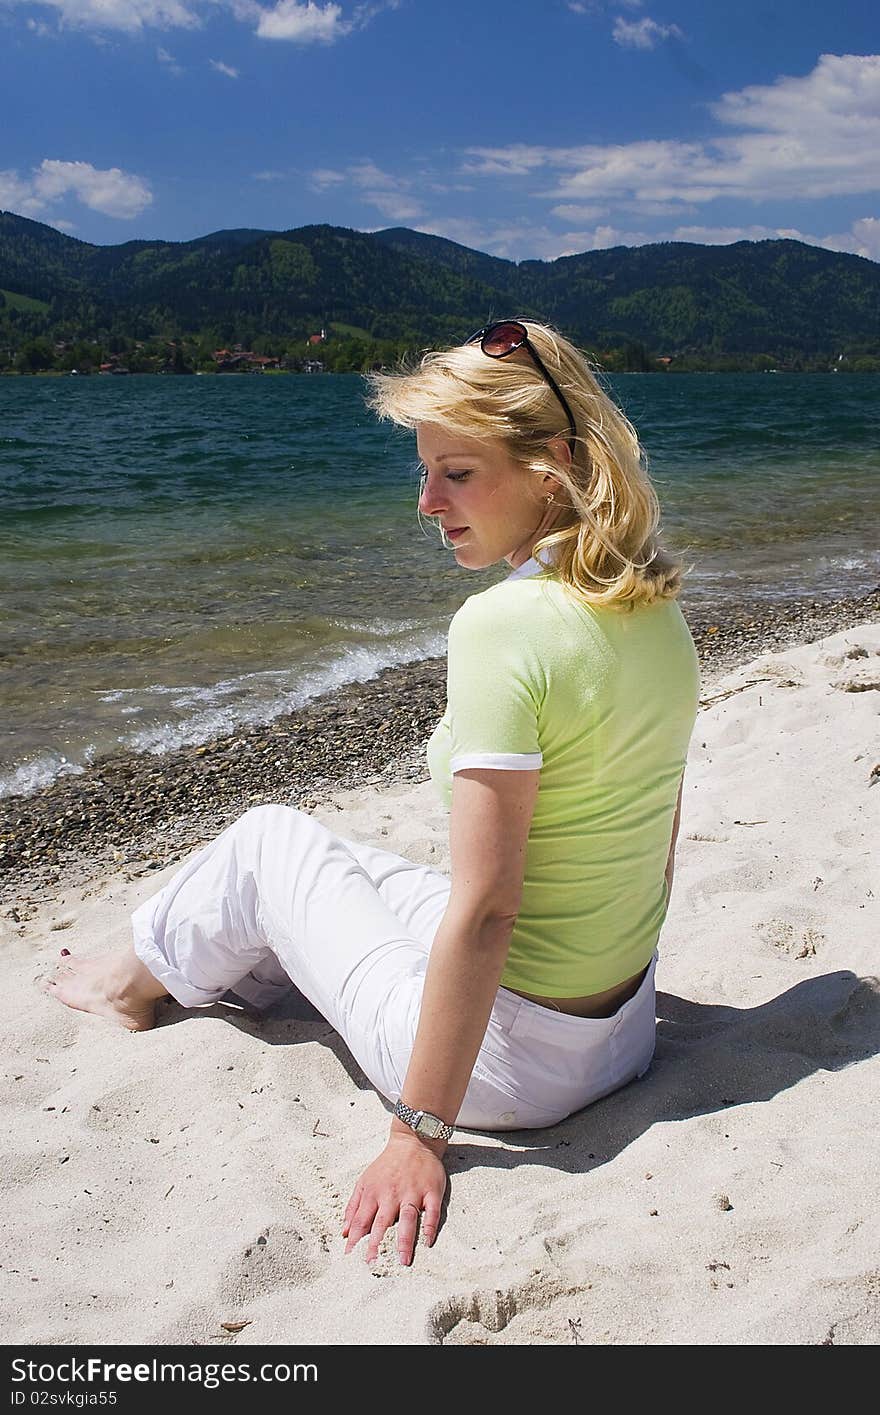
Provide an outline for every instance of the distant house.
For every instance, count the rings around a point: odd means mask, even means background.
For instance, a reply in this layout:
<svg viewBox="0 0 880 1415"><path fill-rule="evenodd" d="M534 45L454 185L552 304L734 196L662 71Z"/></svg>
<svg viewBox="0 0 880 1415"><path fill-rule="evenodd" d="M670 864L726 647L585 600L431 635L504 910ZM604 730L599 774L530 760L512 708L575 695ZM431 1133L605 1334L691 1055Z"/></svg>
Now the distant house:
<svg viewBox="0 0 880 1415"><path fill-rule="evenodd" d="M262 356L243 349L237 345L234 351L223 349L214 351L213 356L218 372L241 372L260 373L268 369L277 369L279 365L279 358L270 356Z"/></svg>
<svg viewBox="0 0 880 1415"><path fill-rule="evenodd" d="M320 360L306 360L303 366L304 372L309 374L324 373L324 363Z"/></svg>
<svg viewBox="0 0 880 1415"><path fill-rule="evenodd" d="M307 346L319 344L326 341L326 332L322 327L320 333L308 335Z"/></svg>

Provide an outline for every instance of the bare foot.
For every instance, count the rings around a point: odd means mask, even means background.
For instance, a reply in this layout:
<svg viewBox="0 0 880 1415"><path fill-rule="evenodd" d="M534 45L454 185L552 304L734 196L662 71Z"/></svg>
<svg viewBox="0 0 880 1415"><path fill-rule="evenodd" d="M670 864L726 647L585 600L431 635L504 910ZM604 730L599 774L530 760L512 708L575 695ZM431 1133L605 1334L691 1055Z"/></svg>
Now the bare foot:
<svg viewBox="0 0 880 1415"><path fill-rule="evenodd" d="M155 1024L155 1003L160 997L167 996L167 992L134 953L133 949L122 955L103 955L77 960L65 949L54 976L43 981L43 990L71 1008L107 1017L132 1031L150 1030Z"/></svg>

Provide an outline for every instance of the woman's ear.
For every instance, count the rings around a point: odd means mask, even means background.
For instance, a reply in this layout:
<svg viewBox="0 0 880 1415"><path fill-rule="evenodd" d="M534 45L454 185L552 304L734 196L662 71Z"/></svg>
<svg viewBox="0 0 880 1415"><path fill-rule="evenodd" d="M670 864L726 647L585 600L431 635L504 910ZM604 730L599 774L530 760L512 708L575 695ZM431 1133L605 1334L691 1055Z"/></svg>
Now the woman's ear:
<svg viewBox="0 0 880 1415"><path fill-rule="evenodd" d="M561 469L567 471L571 464L572 458L571 450L566 439L560 436L549 440L546 445L551 458ZM542 477L544 494L557 493L561 488L561 482L546 472Z"/></svg>
<svg viewBox="0 0 880 1415"><path fill-rule="evenodd" d="M562 469L566 470L571 466L572 454L568 441L564 437L560 436L549 440L546 445L551 457Z"/></svg>

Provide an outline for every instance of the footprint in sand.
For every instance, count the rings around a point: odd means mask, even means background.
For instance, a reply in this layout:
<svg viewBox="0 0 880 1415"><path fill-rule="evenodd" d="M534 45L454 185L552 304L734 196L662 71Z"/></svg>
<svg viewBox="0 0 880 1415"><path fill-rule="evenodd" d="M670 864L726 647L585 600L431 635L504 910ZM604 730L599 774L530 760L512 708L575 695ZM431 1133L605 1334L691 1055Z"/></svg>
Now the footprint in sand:
<svg viewBox="0 0 880 1415"><path fill-rule="evenodd" d="M843 692L853 693L880 690L880 671L866 667L864 669L852 671L833 682L832 687Z"/></svg>
<svg viewBox="0 0 880 1415"><path fill-rule="evenodd" d="M218 1296L222 1305L239 1307L258 1297L284 1288L304 1286L316 1280L319 1275L317 1245L314 1236L291 1226L267 1228L245 1246L240 1255L229 1264L220 1281ZM314 1262L308 1253L311 1246L316 1249Z"/></svg>
<svg viewBox="0 0 880 1415"><path fill-rule="evenodd" d="M870 657L869 650L862 646L853 645L841 651L828 653L822 656L820 660L825 667L839 668L854 660L864 660Z"/></svg>
<svg viewBox="0 0 880 1415"><path fill-rule="evenodd" d="M817 956L826 942L825 937L818 929L810 925L797 924L788 919L775 918L757 926L757 931L762 939L780 954L798 960Z"/></svg>
<svg viewBox="0 0 880 1415"><path fill-rule="evenodd" d="M492 1336L501 1334L520 1317L528 1315L530 1327L536 1319L544 1317L553 1304L582 1294L582 1288L564 1284L539 1272L524 1282L507 1288L452 1295L436 1303L427 1315L427 1343L438 1345L493 1345Z"/></svg>

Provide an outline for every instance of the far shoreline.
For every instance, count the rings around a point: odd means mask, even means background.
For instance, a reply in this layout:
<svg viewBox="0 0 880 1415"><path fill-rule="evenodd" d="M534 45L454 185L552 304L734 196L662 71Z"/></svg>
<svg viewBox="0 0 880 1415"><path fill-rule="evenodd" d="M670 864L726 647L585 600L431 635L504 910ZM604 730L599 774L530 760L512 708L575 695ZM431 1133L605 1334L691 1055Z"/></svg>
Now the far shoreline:
<svg viewBox="0 0 880 1415"><path fill-rule="evenodd" d="M347 684L269 722L163 755L117 753L100 758L81 774L61 777L33 794L0 798L0 897L4 904L55 896L58 891L87 884L118 868L131 879L165 867L217 834L252 805L278 801L312 812L338 790L427 781L424 744L445 706L445 657L436 657L387 668L370 680ZM859 623L880 619L880 588L826 602L799 600L773 605L745 603L725 611L683 608L700 657L704 701L719 676L767 652L810 642Z"/></svg>
<svg viewBox="0 0 880 1415"><path fill-rule="evenodd" d="M5 369L0 371L0 378L27 379L32 378L43 379L66 378L103 379L153 377L188 378L200 376L214 378L295 377L363 377L366 370L328 370L314 371L287 369L248 371L189 370L178 372L167 370L142 370L108 373L67 370L42 370L28 371ZM726 376L787 375L798 377L840 375L860 377L880 375L880 369L841 369L834 367L815 369L797 369L784 367L765 369L702 368L610 370L598 363L597 368L602 376L610 378L652 376L689 376L695 374L714 374Z"/></svg>

